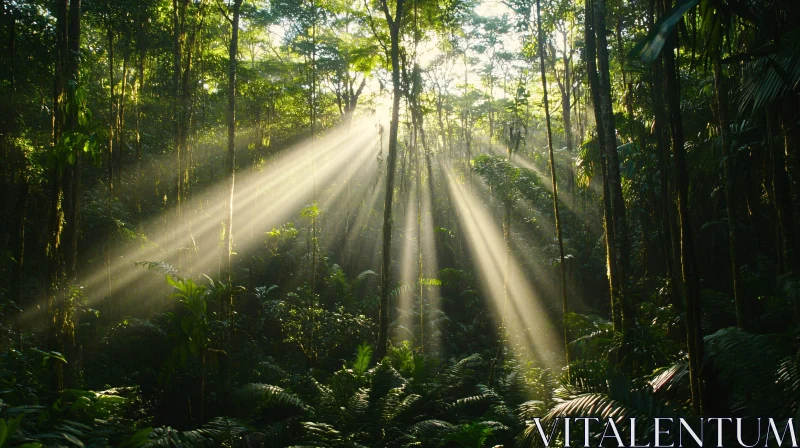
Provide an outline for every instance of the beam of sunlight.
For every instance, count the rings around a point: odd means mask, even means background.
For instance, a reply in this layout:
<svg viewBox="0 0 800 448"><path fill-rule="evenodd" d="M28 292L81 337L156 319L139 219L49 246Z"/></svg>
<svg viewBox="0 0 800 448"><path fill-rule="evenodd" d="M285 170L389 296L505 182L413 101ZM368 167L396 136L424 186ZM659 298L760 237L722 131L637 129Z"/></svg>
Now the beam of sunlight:
<svg viewBox="0 0 800 448"><path fill-rule="evenodd" d="M408 340L416 343L416 336L414 330L414 298L417 291L418 262L417 241L417 220L416 187L412 187L408 194L405 210L405 217L403 229L403 239L400 268L401 291L397 297L398 318L397 335L398 340Z"/></svg>
<svg viewBox="0 0 800 448"><path fill-rule="evenodd" d="M260 235L297 215L302 207L311 203L313 196L314 178L312 164L316 167L316 184L322 186L339 182L348 171L344 168L350 159L361 163L376 156L377 137L372 120L365 119L351 125L349 130L341 128L315 138L312 162L309 152L309 141L302 142L280 153L262 169L253 168L237 173L234 201L234 243L237 256L260 245L264 240L249 235ZM221 178L218 184L194 196L183 204L183 225L179 221L175 210L168 210L143 225L145 241L130 241L126 247L113 247L111 266L96 262L96 268L83 276L82 282L90 304L104 298L124 299L131 292L140 301L152 300L152 295L165 292L163 277L158 278L133 265L137 261L163 261L179 268L181 275L216 274L222 252L221 239L226 203L225 197L230 193L227 178ZM37 306L25 312L24 320L29 320L44 311Z"/></svg>
<svg viewBox="0 0 800 448"><path fill-rule="evenodd" d="M534 288L528 283L526 274L514 256L506 253L502 231L484 206L469 193L464 185L459 182L451 172L447 170L447 180L451 199L455 206L467 239L467 245L474 261L485 293L500 325L505 314L505 324L510 335L520 335L519 345L514 344L510 347L516 355L524 358L532 356L538 359L546 366L552 368L558 368L563 349L557 326L552 323L541 297L534 293ZM504 266L506 266L506 257L508 257L508 283L504 285Z"/></svg>
<svg viewBox="0 0 800 448"><path fill-rule="evenodd" d="M439 269L436 251L433 202L432 179L427 182L423 182L423 186L427 184L429 188L423 188L421 221L421 234L419 238L422 245L422 265L423 277L431 279L437 278ZM440 317L440 290L438 286L427 285L421 289L423 293L420 299L426 314L421 320L420 324L424 332L423 339L426 353L437 353L441 344L440 329L437 323Z"/></svg>

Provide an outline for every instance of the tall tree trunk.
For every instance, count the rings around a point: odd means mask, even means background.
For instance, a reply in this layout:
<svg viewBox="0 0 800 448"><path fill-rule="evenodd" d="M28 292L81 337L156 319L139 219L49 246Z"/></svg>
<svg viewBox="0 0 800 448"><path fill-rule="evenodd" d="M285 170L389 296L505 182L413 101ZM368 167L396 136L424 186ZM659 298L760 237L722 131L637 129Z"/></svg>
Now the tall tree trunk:
<svg viewBox="0 0 800 448"><path fill-rule="evenodd" d="M15 151L11 135L15 126L13 122L15 117L14 107L16 35L16 19L8 2L1 2L0 7L0 21L4 33L7 29L8 34L1 64L0 71L5 86L0 121L0 162L2 166L0 170L0 209L5 209L11 205L6 202L10 200L9 192L13 177L12 170L12 155ZM13 223L7 220L7 215L3 214L0 218L0 253L4 253L13 234Z"/></svg>
<svg viewBox="0 0 800 448"><path fill-rule="evenodd" d="M564 126L565 137L568 153L571 154L574 148L573 139L572 122L571 118L572 112L572 98L573 94L572 89L573 78L572 69L572 51L565 31L565 44L563 56L564 60L564 77L563 88L561 93L562 109L562 118Z"/></svg>
<svg viewBox="0 0 800 448"><path fill-rule="evenodd" d="M689 357L692 403L694 414L700 414L703 410L703 386L700 371L704 351L701 323L701 293L688 200L689 182L681 114L678 75L674 52L676 37L674 33L662 54L665 76L665 84L674 158L678 204L681 250L680 254L683 283L685 288L685 297L687 336L687 350Z"/></svg>
<svg viewBox="0 0 800 448"><path fill-rule="evenodd" d="M26 155L13 144L12 135L17 128L14 121L15 113L16 65L16 20L8 3L2 3L3 20L9 22L7 26L8 34L7 59L8 74L7 78L8 86L2 126L3 141L1 143L4 152L2 160L4 165L2 184L0 188L4 189L2 195L6 194L12 178L7 169L17 164L12 159L13 152L19 152L19 158L17 162L22 162L22 168L17 177L18 191L16 197L16 202L8 230L12 260L9 290L11 300L17 305L18 311L15 316L14 329L18 349L23 351L23 342L21 324L22 314L26 305L22 292L22 281L25 252L25 225L28 206L29 187L28 176L28 163ZM3 200L0 205L5 205L5 195Z"/></svg>
<svg viewBox="0 0 800 448"><path fill-rule="evenodd" d="M662 58L658 57L652 67L652 73L653 81L651 85L652 98L655 115L655 129L658 153L657 158L661 198L660 206L662 231L665 236L665 244L663 245L665 268L669 284L670 299L674 308L681 311L684 307L681 300L680 257L679 231L677 224L673 190L674 184L670 163L671 159L665 97L663 64ZM651 27L655 24L656 4L657 0L650 0L648 12L648 22Z"/></svg>
<svg viewBox="0 0 800 448"><path fill-rule="evenodd" d="M606 257L609 285L612 321L614 325L614 331L620 331L619 309L618 302L620 294L619 289L619 280L617 256L617 248L611 202L607 164L607 155L604 150L605 140L605 128L602 121L603 114L601 109L600 82L596 62L596 35L594 27L593 0L585 0L585 42L588 77L596 124L598 145L601 158L600 164L603 183L603 215L606 249Z"/></svg>
<svg viewBox="0 0 800 448"><path fill-rule="evenodd" d="M389 306L389 293L391 273L392 212L393 196L399 122L399 111L402 92L400 82L400 33L404 12L403 8L404 0L396 0L394 17L392 17L387 0L381 0L381 6L390 29L393 95L392 113L390 125L387 161L386 184L382 233L383 244L382 253L381 287L378 344L376 351L377 359L382 359L386 355L388 340Z"/></svg>
<svg viewBox="0 0 800 448"><path fill-rule="evenodd" d="M80 178L82 148L76 146L70 149L73 155L73 162L71 166L65 167L65 217L64 238L66 246L66 275L70 281L76 281L77 277L79 214ZM71 0L69 10L68 39L68 57L66 65L67 97L68 106L65 121L65 130L74 131L78 126L78 108L76 91L79 84L80 38L81 0Z"/></svg>
<svg viewBox="0 0 800 448"><path fill-rule="evenodd" d="M232 268L233 238L232 234L235 181L235 136L236 132L235 109L236 79L238 48L238 39L240 11L243 0L234 0L231 21L231 36L229 48L228 82L227 93L227 142L226 165L229 183L229 195L227 201L225 231L225 248L226 252L225 263L225 276L228 294L227 301L227 318L230 326L234 315L234 310L232 280ZM220 373L224 397L228 397L231 393L229 357L226 352L220 358ZM229 400L223 397L223 408L227 409ZM229 343L230 331L225 336L225 344Z"/></svg>
<svg viewBox="0 0 800 448"><path fill-rule="evenodd" d="M243 0L234 0L231 23L231 36L229 50L227 101L227 142L226 165L229 182L229 195L226 211L226 230L225 234L226 260L227 283L231 283L231 260L233 249L232 227L233 223L233 202L235 183L235 136L236 132L235 111L236 78L238 47L238 38L240 11Z"/></svg>
<svg viewBox="0 0 800 448"><path fill-rule="evenodd" d="M110 223L114 222L113 213L114 189L114 131L115 127L114 110L114 32L108 16L106 25L107 29L107 37L109 49L109 63L108 67L109 81L109 99L108 122L109 133L108 137L107 160L108 167L107 178L108 197L107 198L107 217ZM116 317L113 304L111 301L112 289L111 258L111 242L114 230L106 239L105 246L105 260L107 291L107 299L112 310L110 314L112 318Z"/></svg>
<svg viewBox="0 0 800 448"><path fill-rule="evenodd" d="M604 138L603 142L604 152L607 156L607 167L609 190L611 198L611 207L616 246L619 295L619 301L623 334L632 326L635 316L626 293L627 287L627 273L629 265L629 255L628 232L625 207L621 186L620 165L616 142L616 132L612 104L610 71L609 67L608 44L606 35L605 0L594 0L593 21L596 39L598 73L600 82L599 89L601 120L604 131Z"/></svg>
<svg viewBox="0 0 800 448"><path fill-rule="evenodd" d="M117 100L117 107L116 128L115 133L117 140L117 151L116 156L117 160L116 179L116 185L121 186L121 176L124 160L125 146L126 146L124 133L125 129L125 103L128 87L128 74L131 48L130 47L131 40L130 29L130 24L126 16L125 29L126 27L125 37L123 41L123 59L122 74L120 90Z"/></svg>
<svg viewBox="0 0 800 448"><path fill-rule="evenodd" d="M60 306L63 302L63 250L61 246L64 213L62 207L63 188L62 167L60 163L56 163L50 174L49 237L46 249L46 256L49 276L47 294L48 330L48 350L61 350L61 333L59 324L60 314ZM60 142L64 126L64 75L68 48L67 27L68 0L58 0L56 14L56 51L57 55L55 71L53 109L54 113L53 124L53 141L54 151ZM53 363L54 370L50 380L51 391L60 392L63 388L63 372L61 363Z"/></svg>
<svg viewBox="0 0 800 448"><path fill-rule="evenodd" d="M722 150L726 206L729 241L729 250L731 262L731 271L737 322L738 327L747 330L749 329L749 315L750 309L742 292L738 258L738 221L736 211L736 195L734 189L734 161L730 152L729 124L727 117L727 88L719 54L714 62L714 85L716 100L719 138Z"/></svg>
<svg viewBox="0 0 800 448"><path fill-rule="evenodd" d="M558 199L558 190L553 145L549 105L548 98L548 89L546 76L545 55L545 45L544 47L545 34L542 25L540 9L540 0L536 0L538 38L540 65L540 70L543 93L543 100L545 111L546 126L552 184L554 213L556 230L559 248L561 275L562 323L565 348L566 364L569 365L569 359L568 334L566 322L566 318L568 309L566 285L566 268L564 256L564 249Z"/></svg>
<svg viewBox="0 0 800 448"><path fill-rule="evenodd" d="M22 288L22 278L24 269L25 253L25 226L28 207L29 185L27 171L27 166L19 177L19 185L14 213L11 245L12 255L14 258L11 269L10 298L17 304L19 310L15 318L14 328L18 342L17 346L19 350L23 350L22 326L21 322L26 303L23 297Z"/></svg>
<svg viewBox="0 0 800 448"><path fill-rule="evenodd" d="M186 113L182 86L183 74L184 46L186 34L185 28L186 16L186 10L188 6L189 0L172 0L173 50L172 85L172 102L174 129L174 143L176 159L177 178L176 193L176 219L178 228L183 229L184 225L184 214L183 210L186 192L186 188L184 174L186 169L185 138L185 123ZM183 250L179 247L178 264L179 269L183 269Z"/></svg>
<svg viewBox="0 0 800 448"><path fill-rule="evenodd" d="M145 27L145 16L140 16L137 38L138 55L137 66L137 78L135 107L135 140L136 176L135 197L138 222L141 228L142 211L141 208L142 186L142 149L141 128L144 85L144 81L145 61L147 49Z"/></svg>
<svg viewBox="0 0 800 448"><path fill-rule="evenodd" d="M62 320L70 319L72 313L65 308L72 305L65 300L70 293L68 284L77 282L78 242L79 234L80 165L82 149L77 144L68 150L72 153L73 162L64 167L64 224L62 245L64 249L64 276L67 283L63 292L65 301L61 311ZM68 19L68 39L65 77L66 101L65 132L77 131L78 126L78 117L77 90L79 82L81 0L70 0ZM64 377L65 387L74 387L81 375L80 368L81 363L78 357L80 351L76 350L74 338L72 334L75 324L66 324L61 328L66 334L62 336L62 351L68 361Z"/></svg>
<svg viewBox="0 0 800 448"><path fill-rule="evenodd" d="M48 223L48 238L45 254L48 283L46 292L47 302L47 349L65 353L65 337L69 327L66 321L68 314L66 309L69 290L66 280L64 229L65 216L70 216L72 211L64 209L64 172L73 169L57 158L50 174L50 197ZM69 131L66 118L67 109L67 89L70 65L69 18L69 0L59 0L56 5L56 60L53 99L53 142L54 152L61 150L62 138L65 132ZM62 363L53 363L53 369L50 385L52 391L59 392L64 388L64 372Z"/></svg>
<svg viewBox="0 0 800 448"><path fill-rule="evenodd" d="M771 155L772 189L780 232L782 272L794 272L798 271L796 231L794 219L790 180L786 168L786 153L783 145L778 145L779 121L776 111L767 111L768 145Z"/></svg>

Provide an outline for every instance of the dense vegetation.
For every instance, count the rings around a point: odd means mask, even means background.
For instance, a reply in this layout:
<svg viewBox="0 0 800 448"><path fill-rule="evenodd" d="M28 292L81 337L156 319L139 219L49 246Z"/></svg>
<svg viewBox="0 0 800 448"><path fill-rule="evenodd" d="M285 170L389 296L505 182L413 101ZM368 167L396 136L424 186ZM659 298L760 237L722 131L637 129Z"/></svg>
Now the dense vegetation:
<svg viewBox="0 0 800 448"><path fill-rule="evenodd" d="M536 446L540 441L534 417L645 418L644 440L655 416L772 417L781 424L800 417L800 6L795 0L363 0L3 0L0 37L0 447L209 447L433 447ZM746 441L762 435L755 427L745 427Z"/></svg>

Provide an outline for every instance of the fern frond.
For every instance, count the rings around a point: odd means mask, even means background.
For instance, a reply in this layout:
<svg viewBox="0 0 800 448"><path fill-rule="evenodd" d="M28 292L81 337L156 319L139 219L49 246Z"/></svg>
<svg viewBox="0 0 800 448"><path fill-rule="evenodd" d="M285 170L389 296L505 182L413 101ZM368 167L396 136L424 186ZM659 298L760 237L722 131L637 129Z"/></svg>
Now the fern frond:
<svg viewBox="0 0 800 448"><path fill-rule="evenodd" d="M298 411L305 411L309 409L307 405L298 397L285 391L281 387L266 384L256 383L251 383L240 388L235 392L234 397L237 402L242 406L256 406L263 409L276 406L283 407L292 408Z"/></svg>
<svg viewBox="0 0 800 448"><path fill-rule="evenodd" d="M456 430L457 426L442 420L431 419L419 422L409 427L409 431L410 433L418 436L427 438L432 437L440 437Z"/></svg>

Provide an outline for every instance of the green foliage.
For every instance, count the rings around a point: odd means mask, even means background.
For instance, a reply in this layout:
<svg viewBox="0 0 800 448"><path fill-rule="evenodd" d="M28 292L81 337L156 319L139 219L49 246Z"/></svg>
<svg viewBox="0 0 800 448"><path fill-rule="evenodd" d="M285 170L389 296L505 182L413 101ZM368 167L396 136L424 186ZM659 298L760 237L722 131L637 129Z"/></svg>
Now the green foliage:
<svg viewBox="0 0 800 448"><path fill-rule="evenodd" d="M348 347L352 347L359 340L369 339L373 328L373 323L363 315L350 313L340 306L333 310L329 310L313 305L312 298L307 289L301 289L296 292L289 293L284 300L265 301L263 305L269 320L281 330L283 341L298 349L311 364L328 359Z"/></svg>
<svg viewBox="0 0 800 448"><path fill-rule="evenodd" d="M446 440L455 443L457 446L467 448L480 448L485 446L486 441L493 431L493 429L480 422L459 425L453 432L446 434Z"/></svg>
<svg viewBox="0 0 800 448"><path fill-rule="evenodd" d="M205 286L196 284L192 279L178 280L174 279L168 274L166 278L168 283L174 288L174 292L170 295L170 299L176 299L177 310L166 314L170 327L170 336L175 344L170 361L165 367L165 375L169 375L170 370L183 368L191 356L201 355L208 346L209 342L209 326L207 312L207 304L208 290Z"/></svg>
<svg viewBox="0 0 800 448"><path fill-rule="evenodd" d="M363 375L369 367L373 352L371 347L368 343L363 343L357 347L356 359L353 364L353 371L359 376Z"/></svg>

